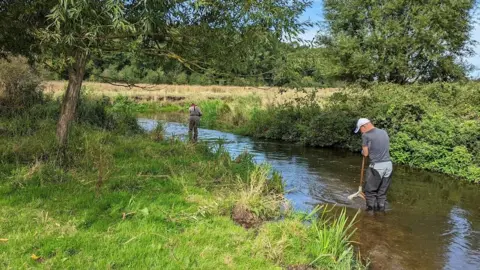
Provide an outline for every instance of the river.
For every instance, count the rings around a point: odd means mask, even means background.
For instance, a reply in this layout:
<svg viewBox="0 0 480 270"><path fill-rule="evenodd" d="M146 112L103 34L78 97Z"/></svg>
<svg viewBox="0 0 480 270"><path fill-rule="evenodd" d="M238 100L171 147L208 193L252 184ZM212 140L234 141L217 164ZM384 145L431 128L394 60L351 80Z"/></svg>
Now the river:
<svg viewBox="0 0 480 270"><path fill-rule="evenodd" d="M480 186L467 183L438 174L409 168L402 166L395 166L392 184L388 194L387 212L383 214L367 215L362 211L356 221L357 230L354 240L362 255L371 259L373 269L480 269ZM219 139L223 140L224 147L233 158L246 151L253 155L255 162L260 163L267 162L277 171L281 173L285 182L287 191L286 198L290 200L297 211L309 211L317 204L329 204L346 207L349 215L353 217L359 209L364 209L364 202L360 197L351 202L346 197L358 190L361 161L361 155L339 150L311 148L285 142L258 140L215 130L199 129L199 139L209 142L213 146L218 144ZM186 139L188 128L182 124L169 122L165 124L166 135ZM140 118L139 123L145 130L152 130L156 125L156 120Z"/></svg>

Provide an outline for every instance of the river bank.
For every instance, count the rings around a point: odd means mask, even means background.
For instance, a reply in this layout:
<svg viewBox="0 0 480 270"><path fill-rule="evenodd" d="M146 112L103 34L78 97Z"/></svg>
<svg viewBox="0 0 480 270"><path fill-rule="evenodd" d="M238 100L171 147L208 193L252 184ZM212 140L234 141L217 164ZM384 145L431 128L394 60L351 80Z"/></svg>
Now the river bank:
<svg viewBox="0 0 480 270"><path fill-rule="evenodd" d="M378 127L387 130L391 138L391 155L395 163L445 174L476 183L480 182L480 84L471 82L466 84L454 83L403 86L393 85L379 85L366 89L355 87L346 88L322 99L320 103L316 101L314 92L290 102L263 107L261 98L254 95L239 97L234 100L205 100L198 103L204 113L201 125L206 128L228 131L253 137L291 142L309 146L347 149L355 152L359 152L361 136L352 132L359 117L367 117ZM138 112L185 112L187 104L166 105L154 102L150 107L157 108Z"/></svg>
<svg viewBox="0 0 480 270"><path fill-rule="evenodd" d="M244 269L304 269L308 266L323 269L364 269L350 241L351 221L343 211L333 220L322 218L325 207L311 215L292 212L284 199L280 174L271 175L268 167L253 163L248 154L233 158L221 147L212 148L206 144L191 145L174 138L166 139L161 127L148 134L143 133L132 119L128 108L117 105L112 107L105 100L91 101L84 99L80 104L77 121L73 128L67 152L68 160L62 167L57 163L55 143L55 125L59 104L51 100L12 118L0 118L0 142L2 146L0 169L0 265L6 269L29 267L58 268L109 268L216 269L221 268Z"/></svg>
<svg viewBox="0 0 480 270"><path fill-rule="evenodd" d="M203 142L215 146L220 140L224 149L234 158L248 151L257 164L268 163L283 176L285 184L286 196L296 211L309 211L318 205L329 205L347 209L346 214L350 217L357 216L354 226L356 231L352 238L360 253L371 261L370 269L433 269L478 269L480 265L480 214L478 206L480 195L480 191L475 184L459 180L437 173L429 172L398 165L394 166L395 176L388 196L387 213L370 216L362 212L357 215L357 210L365 207L364 201L360 199L349 201L346 197L357 190L358 186L361 158L360 154L338 149L315 148L284 142L260 139L209 129L200 129L200 137ZM164 126L166 136L188 140L188 127L184 124L168 122ZM153 130L156 126L157 120L142 118L138 121L145 130Z"/></svg>

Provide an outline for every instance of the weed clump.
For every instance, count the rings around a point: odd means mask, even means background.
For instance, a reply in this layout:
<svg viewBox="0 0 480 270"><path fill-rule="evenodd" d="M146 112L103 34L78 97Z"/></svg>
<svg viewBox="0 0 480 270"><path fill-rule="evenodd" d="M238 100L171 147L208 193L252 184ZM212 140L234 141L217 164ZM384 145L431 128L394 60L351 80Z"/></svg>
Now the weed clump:
<svg viewBox="0 0 480 270"><path fill-rule="evenodd" d="M267 223L259 229L257 238L253 241L254 249L259 254L289 269L364 269L365 267L355 255L351 241L351 237L354 232L353 225L355 218L348 219L346 215L345 209L335 212L335 207L319 206L308 214L297 214L293 215L281 222Z"/></svg>
<svg viewBox="0 0 480 270"><path fill-rule="evenodd" d="M240 183L240 190L236 198L236 201L232 211L232 217L235 222L246 228L250 228L258 226L261 222L277 218L281 215L281 206L284 205L285 201L282 193L275 192L275 189L269 188L271 181L268 176L270 170L268 166L257 166L251 173L246 183Z"/></svg>
<svg viewBox="0 0 480 270"><path fill-rule="evenodd" d="M164 140L165 135L164 126L162 122L158 121L157 120L157 124L154 129L151 133L151 137L153 141L159 142Z"/></svg>

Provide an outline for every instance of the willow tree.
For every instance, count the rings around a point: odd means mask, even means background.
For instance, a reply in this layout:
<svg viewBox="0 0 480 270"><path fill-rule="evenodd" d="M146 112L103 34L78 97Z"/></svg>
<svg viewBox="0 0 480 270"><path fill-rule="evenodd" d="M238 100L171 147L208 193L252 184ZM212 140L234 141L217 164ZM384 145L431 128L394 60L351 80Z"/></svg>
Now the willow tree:
<svg viewBox="0 0 480 270"><path fill-rule="evenodd" d="M97 50L101 51L105 47L127 36L134 36L137 32L135 25L126 20L126 8L123 1L119 0L94 1L88 0L60 0L58 4L54 6L46 18L49 23L46 27L37 31L42 51L42 57L58 59L57 65L65 67L68 72L68 85L63 98L60 116L58 121L56 134L59 146L64 150L67 143L69 127L74 119L87 61L89 55Z"/></svg>
<svg viewBox="0 0 480 270"><path fill-rule="evenodd" d="M15 10L17 16L25 16L27 11L35 14L35 23L28 24L24 30L3 25L2 30L13 35L15 31L40 49L40 53L33 58L52 61L56 67L68 70L68 85L62 103L62 107L56 134L60 148L65 149L67 143L69 128L74 119L87 61L93 55L100 57L109 53L130 52L148 55L152 57L176 59L190 69L211 70L217 74L227 75L239 70L247 70L251 61L258 61L262 58L254 57L263 48L272 47L281 40L285 40L301 32L304 26L298 19L306 7L310 4L310 0L131 0L60 0L21 1L4 0L5 6L0 7L0 15L12 17L11 10ZM49 14L45 16L32 10L35 5L52 8ZM0 47L3 51L15 50L14 45L5 43Z"/></svg>

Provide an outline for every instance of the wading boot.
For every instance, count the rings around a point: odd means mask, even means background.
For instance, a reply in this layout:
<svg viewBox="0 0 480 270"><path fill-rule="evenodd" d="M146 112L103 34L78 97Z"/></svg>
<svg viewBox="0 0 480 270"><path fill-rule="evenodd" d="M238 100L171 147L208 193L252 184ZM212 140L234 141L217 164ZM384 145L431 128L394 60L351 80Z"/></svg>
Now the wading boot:
<svg viewBox="0 0 480 270"><path fill-rule="evenodd" d="M366 212L367 214L372 215L374 214L374 207L370 206L367 205Z"/></svg>

